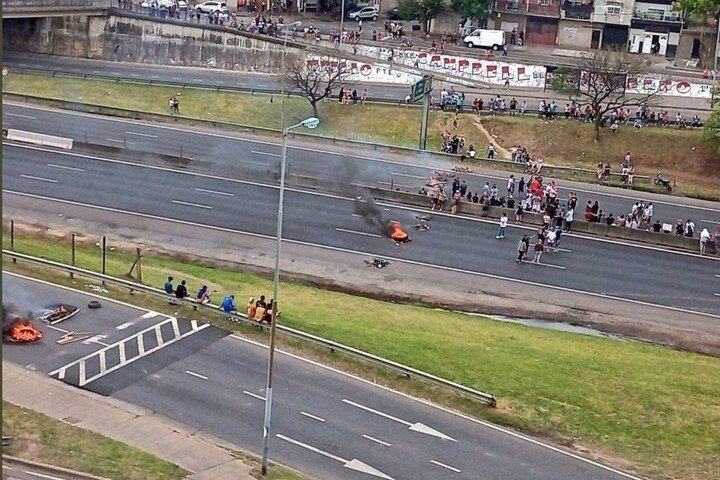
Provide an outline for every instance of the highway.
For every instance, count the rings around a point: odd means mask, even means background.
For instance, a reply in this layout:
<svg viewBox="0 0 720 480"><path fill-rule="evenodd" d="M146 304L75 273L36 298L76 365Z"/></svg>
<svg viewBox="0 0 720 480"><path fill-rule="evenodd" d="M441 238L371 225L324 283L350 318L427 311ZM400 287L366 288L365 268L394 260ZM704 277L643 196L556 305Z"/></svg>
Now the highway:
<svg viewBox="0 0 720 480"><path fill-rule="evenodd" d="M495 224L444 215L433 215L430 231L415 232L409 229L426 210L396 206L379 208L383 221L398 220L413 233L413 243L398 246L386 237L377 225L356 213L354 194L347 196L293 189L287 192L285 210L285 238L290 242L347 252L357 252L483 276L512 280L522 289L523 284L546 286L557 289L693 312L720 315L720 297L716 296L711 281L717 272L717 260L617 242L580 237L566 237L562 251L544 254L542 265L515 262L516 239L527 231L511 226L506 240L495 240ZM229 179L203 173L33 148L5 145L3 149L3 193L13 195L22 195L184 223L267 238L274 237L278 186L262 181Z"/></svg>
<svg viewBox="0 0 720 480"><path fill-rule="evenodd" d="M145 157L141 161L162 166L179 166L186 169L231 178L251 178L271 182L279 176L280 146L271 140L236 137L230 134L153 124L40 107L3 102L3 128L12 128L66 137L82 142L125 149L131 158L138 152L165 154L195 159L176 163ZM289 173L321 179L324 190L342 191L351 184L389 188L393 187L416 192L436 170L450 171L455 164L444 157L427 154L391 155L357 147L331 150L318 145L298 146L289 148ZM569 191L575 191L579 199L576 217L581 218L585 202L597 200L603 212L627 215L633 203L639 200L654 202L655 218L673 225L677 219L692 219L698 228L696 234L705 227L713 232L720 228L720 207L718 203L613 188L560 180L559 196L566 199ZM503 194L509 173L484 169L472 174L458 173L468 184L469 191L479 191L486 182L497 185Z"/></svg>
<svg viewBox="0 0 720 480"><path fill-rule="evenodd" d="M79 74L112 76L143 81L161 81L173 83L188 83L206 85L210 87L221 86L263 90L280 90L282 86L275 75L261 74L202 68L195 68L161 65L91 60L87 59L22 53L8 51L3 53L3 65L9 67L32 68ZM509 91L499 86L491 86L482 90L464 87L454 88L466 92L466 104L471 106L473 98L480 97L487 103L490 98L498 95L507 99L514 97L520 102L525 100L531 110L536 108L541 99L548 101L555 100L562 107L569 101L566 96L548 90L514 87ZM678 111L688 119L697 114L703 118L712 111L707 100L666 96L661 96L654 101L657 108L668 109L673 117ZM403 101L410 88L404 85L395 86L387 84L366 84L371 99ZM450 86L439 83L436 86L438 96L441 88ZM351 84L352 88L364 89L363 84Z"/></svg>
<svg viewBox="0 0 720 480"><path fill-rule="evenodd" d="M477 421L282 351L276 358L276 379L271 448L271 459L323 480L430 480L455 479L488 480L615 480L635 478L542 442L482 421ZM186 321L102 299L103 309L90 311L85 306L92 298L88 294L3 273L3 303L13 303L18 310L38 314L45 305L60 302L81 306L80 313L58 326L40 326L46 336L35 344L3 346L3 360L34 367L72 385L79 383L70 370L77 372L82 362L84 374L93 375L83 388L139 405L258 453L261 436L267 354L265 346L204 324L192 325ZM102 336L101 344L79 342L60 347L55 342L66 329L89 330ZM172 334L171 324L181 332L195 331L177 341L169 341ZM117 356L122 344L125 358ZM165 343L154 340L158 334Z"/></svg>

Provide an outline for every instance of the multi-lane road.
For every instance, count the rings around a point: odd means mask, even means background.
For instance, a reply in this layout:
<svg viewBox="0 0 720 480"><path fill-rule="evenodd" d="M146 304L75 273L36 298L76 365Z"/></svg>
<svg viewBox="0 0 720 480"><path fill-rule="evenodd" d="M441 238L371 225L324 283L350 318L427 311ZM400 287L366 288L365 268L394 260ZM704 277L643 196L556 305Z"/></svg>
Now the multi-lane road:
<svg viewBox="0 0 720 480"><path fill-rule="evenodd" d="M184 163L181 167L230 178L254 178L268 182L273 182L279 171L280 146L270 140L237 137L230 134L167 126L5 102L3 106L3 127L55 135L99 145L124 148L131 156L136 152L157 153L195 159L190 164ZM416 192L436 170L450 171L455 164L440 156L411 154L403 155L378 153L370 149L330 150L321 146L291 146L289 151L290 173L322 179L327 190L336 190L350 184L388 188L392 186ZM654 202L655 217L670 224L679 219L692 219L699 228L706 227L712 231L720 228L720 205L716 203L641 192L624 191L595 185L560 181L560 196L566 198L569 191L577 192L580 206L588 200L597 200L605 213L628 214L634 201ZM477 191L487 182L497 185L503 192L508 173L489 170L485 173L457 174L467 180L470 191ZM152 158L144 158L144 162L152 162Z"/></svg>
<svg viewBox="0 0 720 480"><path fill-rule="evenodd" d="M3 65L9 67L50 70L83 75L98 75L124 78L129 80L195 84L200 85L256 89L261 91L280 90L282 86L277 76L212 69L206 69L134 63L99 61L80 58L61 57L22 53L8 51L3 53ZM466 94L469 106L475 97L483 98L487 102L491 96L499 95L505 98L515 97L519 102L526 101L530 109L536 109L541 98L547 101L555 100L562 106L569 101L567 96L548 90L514 87L509 91L499 86L489 86L485 89L475 89L460 87ZM657 107L669 110L673 116L678 112L688 118L697 115L704 117L712 111L707 99L682 98L666 96L653 100ZM371 99L403 101L409 91L408 85L373 84L367 86ZM361 88L360 84L353 88Z"/></svg>
<svg viewBox="0 0 720 480"><path fill-rule="evenodd" d="M414 233L413 242L399 248L377 228L356 214L354 194L340 195L291 188L286 194L285 235L287 241L341 251L365 253L484 276L507 279L517 283L546 286L567 291L578 291L605 298L616 298L720 316L720 297L716 296L712 284L698 279L712 279L717 272L717 260L613 241L582 237L566 237L563 251L547 254L542 265L514 262L516 238L527 231L512 226L507 240L495 240L496 226L492 223L444 215L434 215L430 230ZM3 150L3 192L7 195L32 197L218 229L272 239L275 229L274 220L279 188L265 178L242 180L181 169L17 145L4 145ZM417 223L417 216L428 212L417 208L395 206L381 209L385 221L398 220L407 227ZM261 152L242 156L259 162L274 158L276 153Z"/></svg>
<svg viewBox="0 0 720 480"><path fill-rule="evenodd" d="M419 480L463 479L482 480L532 479L537 480L620 480L634 477L525 436L439 408L285 352L277 356L271 458L321 479L366 480L372 479ZM4 303L12 303L20 311L38 314L46 305L63 302L81 307L81 312L67 322L54 326L41 325L46 337L36 344L4 346L2 359L38 369L70 384L87 389L142 406L258 453L262 427L267 351L263 345L201 323L193 323L106 300L100 310L87 310L88 294L4 273L2 282ZM67 330L92 331L94 341L58 346L55 341Z"/></svg>

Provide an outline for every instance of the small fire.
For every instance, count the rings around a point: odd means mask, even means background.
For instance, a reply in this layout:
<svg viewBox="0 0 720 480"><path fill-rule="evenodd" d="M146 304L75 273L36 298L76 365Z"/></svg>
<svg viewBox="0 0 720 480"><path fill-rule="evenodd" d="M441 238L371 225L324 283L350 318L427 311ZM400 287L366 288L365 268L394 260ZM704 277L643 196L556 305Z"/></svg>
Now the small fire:
<svg viewBox="0 0 720 480"><path fill-rule="evenodd" d="M43 333L35 327L32 321L28 320L20 320L11 325L8 335L11 340L18 342L32 342L37 341L43 338Z"/></svg>
<svg viewBox="0 0 720 480"><path fill-rule="evenodd" d="M390 238L396 241L402 243L411 241L409 236L402 228L398 221L390 221Z"/></svg>

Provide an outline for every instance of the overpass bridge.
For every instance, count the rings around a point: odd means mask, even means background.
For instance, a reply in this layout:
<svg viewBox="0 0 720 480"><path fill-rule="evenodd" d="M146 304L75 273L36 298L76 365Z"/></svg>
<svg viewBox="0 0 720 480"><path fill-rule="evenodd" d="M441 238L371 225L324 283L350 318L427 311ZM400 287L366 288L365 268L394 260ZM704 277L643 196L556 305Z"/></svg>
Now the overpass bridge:
<svg viewBox="0 0 720 480"><path fill-rule="evenodd" d="M71 15L94 16L101 16L107 14L108 8L111 4L111 0L2 0L2 19L25 18L59 17Z"/></svg>

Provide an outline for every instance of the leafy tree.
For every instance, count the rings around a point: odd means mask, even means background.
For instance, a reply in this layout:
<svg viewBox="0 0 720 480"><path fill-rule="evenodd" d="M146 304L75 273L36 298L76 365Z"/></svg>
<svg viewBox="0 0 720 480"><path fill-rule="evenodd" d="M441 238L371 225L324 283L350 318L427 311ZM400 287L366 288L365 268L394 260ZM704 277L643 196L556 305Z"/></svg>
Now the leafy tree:
<svg viewBox="0 0 720 480"><path fill-rule="evenodd" d="M397 8L403 18L418 18L420 22L422 30L426 33L429 29L430 21L436 17L444 5L444 0L399 0Z"/></svg>
<svg viewBox="0 0 720 480"><path fill-rule="evenodd" d="M478 27L485 24L490 14L492 8L493 2L492 0L451 0L451 5L454 10L460 14L463 19L469 19L475 22Z"/></svg>
<svg viewBox="0 0 720 480"><path fill-rule="evenodd" d="M707 119L704 124L703 139L709 148L720 157L720 108L714 110L712 114Z"/></svg>
<svg viewBox="0 0 720 480"><path fill-rule="evenodd" d="M647 61L638 56L616 51L602 50L581 59L575 68L559 68L555 73L550 84L553 90L567 94L571 101L589 105L595 114L594 123L596 141L600 141L600 130L606 114L616 109L650 104L658 94L655 90L649 93L628 95L627 91L628 85L627 79L633 77L638 79L647 74Z"/></svg>

